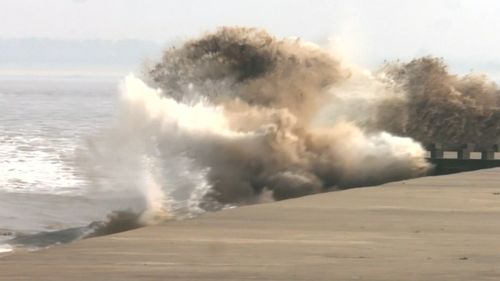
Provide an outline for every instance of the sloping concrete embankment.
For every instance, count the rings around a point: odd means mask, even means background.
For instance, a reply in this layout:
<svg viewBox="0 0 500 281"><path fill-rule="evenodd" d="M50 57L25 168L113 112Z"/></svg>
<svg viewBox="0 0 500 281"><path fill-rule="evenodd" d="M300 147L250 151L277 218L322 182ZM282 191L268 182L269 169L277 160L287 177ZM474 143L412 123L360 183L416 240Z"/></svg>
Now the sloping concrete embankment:
<svg viewBox="0 0 500 281"><path fill-rule="evenodd" d="M500 168L445 176L422 178L372 187L322 194L274 203L240 208L205 215L195 219L168 223L109 236L90 239L37 252L16 254L0 259L0 280L121 280L367 280L454 280L500 280Z"/></svg>

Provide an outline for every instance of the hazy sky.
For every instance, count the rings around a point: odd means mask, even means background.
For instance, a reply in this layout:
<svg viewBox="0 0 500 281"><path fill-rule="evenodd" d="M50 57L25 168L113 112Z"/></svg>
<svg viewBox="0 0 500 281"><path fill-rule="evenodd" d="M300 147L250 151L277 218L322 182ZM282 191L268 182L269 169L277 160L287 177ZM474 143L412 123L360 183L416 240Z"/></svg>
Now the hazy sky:
<svg viewBox="0 0 500 281"><path fill-rule="evenodd" d="M332 37L342 44L354 61L369 64L388 57L406 59L416 56L430 54L443 57L457 65L463 64L467 67L500 68L500 1L490 0L463 1L457 0L369 0L361 1L347 0L343 1L327 0L308 1L304 0L249 0L245 1L229 0L71 0L1 0L0 15L0 38L21 37L39 37L85 39L121 39L128 38L152 40L162 43L195 35L222 25L242 25L264 27L277 36L296 36L321 43Z"/></svg>

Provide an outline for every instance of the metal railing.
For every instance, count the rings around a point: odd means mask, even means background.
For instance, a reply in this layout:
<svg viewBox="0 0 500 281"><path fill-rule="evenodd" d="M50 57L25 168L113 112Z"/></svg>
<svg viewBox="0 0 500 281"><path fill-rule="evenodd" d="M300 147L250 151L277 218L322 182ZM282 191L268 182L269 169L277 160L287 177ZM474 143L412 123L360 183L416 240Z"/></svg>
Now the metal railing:
<svg viewBox="0 0 500 281"><path fill-rule="evenodd" d="M496 144L486 149L475 150L475 145L470 143L469 144L446 146L439 144L434 143L425 146L430 155L430 159L445 159L445 152L456 152L458 156L454 159L467 160L472 159L471 156L472 153L480 153L481 157L479 158L482 160L495 160L495 153L499 151L500 144Z"/></svg>

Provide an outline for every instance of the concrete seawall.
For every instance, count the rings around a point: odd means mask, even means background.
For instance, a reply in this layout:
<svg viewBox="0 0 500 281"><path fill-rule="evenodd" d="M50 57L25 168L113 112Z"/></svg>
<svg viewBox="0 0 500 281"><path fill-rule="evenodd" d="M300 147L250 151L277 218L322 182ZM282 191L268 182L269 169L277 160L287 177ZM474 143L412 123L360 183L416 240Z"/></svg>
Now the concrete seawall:
<svg viewBox="0 0 500 281"><path fill-rule="evenodd" d="M500 280L500 168L444 176L428 177L371 187L321 194L274 203L238 208L210 214L191 220L177 221L108 236L95 238L36 252L15 254L0 259L0 280L255 280L482 280Z"/></svg>

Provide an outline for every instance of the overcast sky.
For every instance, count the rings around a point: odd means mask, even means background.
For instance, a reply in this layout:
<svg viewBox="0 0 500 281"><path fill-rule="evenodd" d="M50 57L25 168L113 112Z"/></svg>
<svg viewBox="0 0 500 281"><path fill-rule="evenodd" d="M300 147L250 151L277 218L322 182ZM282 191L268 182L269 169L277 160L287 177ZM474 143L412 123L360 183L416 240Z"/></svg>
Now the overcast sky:
<svg viewBox="0 0 500 281"><path fill-rule="evenodd" d="M228 0L45 0L2 0L0 8L0 38L25 37L41 37L75 39L140 39L151 40L164 44L173 40L183 39L222 25L239 25L263 27L278 36L296 36L316 42L324 42L331 37L342 44L354 61L363 64L371 64L385 58L390 59L399 58L404 59L429 54L443 57L458 67L500 70L500 1L490 0L412 0L357 0L336 1L332 0L250 0L244 1Z"/></svg>

